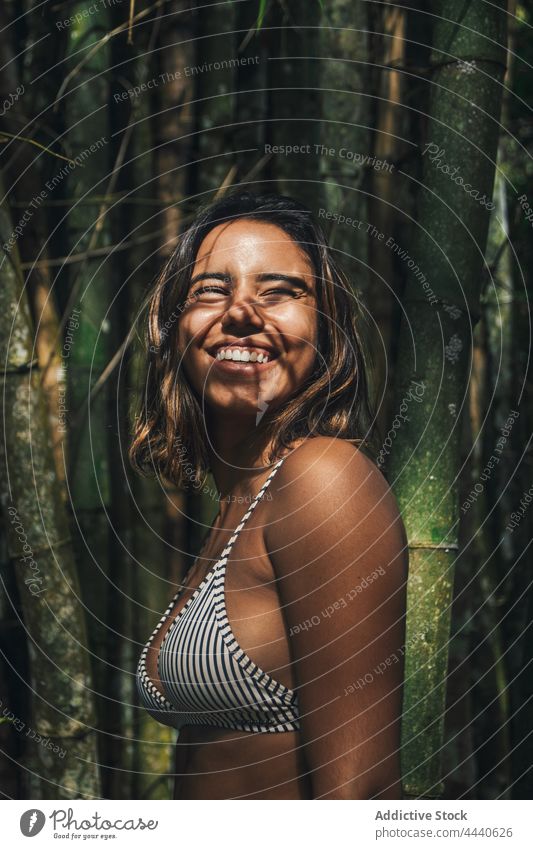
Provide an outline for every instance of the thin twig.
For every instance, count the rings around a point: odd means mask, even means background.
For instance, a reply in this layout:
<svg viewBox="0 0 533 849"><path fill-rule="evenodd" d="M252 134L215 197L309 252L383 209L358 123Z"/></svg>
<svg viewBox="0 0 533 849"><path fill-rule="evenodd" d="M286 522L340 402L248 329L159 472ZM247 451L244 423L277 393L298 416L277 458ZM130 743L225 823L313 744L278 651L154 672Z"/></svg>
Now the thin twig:
<svg viewBox="0 0 533 849"><path fill-rule="evenodd" d="M62 159L74 165L77 164L70 158L54 152L44 145L28 137L9 133L4 131L0 131L0 143L4 141L8 138L23 141L33 145L55 157ZM6 139L2 138L6 136Z"/></svg>
<svg viewBox="0 0 533 849"><path fill-rule="evenodd" d="M214 197L216 201L225 195L228 186L232 185L235 176L237 172L237 165L235 164L230 167L230 168L226 176L220 185Z"/></svg>
<svg viewBox="0 0 533 849"><path fill-rule="evenodd" d="M112 253L130 249L158 237L163 235L163 230L158 230L125 242L119 245L110 245L92 249L88 249L82 253L50 259L24 262L20 264L23 270L40 269L44 269L56 267L61 267L65 265L70 265L108 255Z"/></svg>
<svg viewBox="0 0 533 849"><path fill-rule="evenodd" d="M129 18L128 37L127 42L129 45L133 45L132 32L134 15L135 11L135 0L130 0L130 9Z"/></svg>

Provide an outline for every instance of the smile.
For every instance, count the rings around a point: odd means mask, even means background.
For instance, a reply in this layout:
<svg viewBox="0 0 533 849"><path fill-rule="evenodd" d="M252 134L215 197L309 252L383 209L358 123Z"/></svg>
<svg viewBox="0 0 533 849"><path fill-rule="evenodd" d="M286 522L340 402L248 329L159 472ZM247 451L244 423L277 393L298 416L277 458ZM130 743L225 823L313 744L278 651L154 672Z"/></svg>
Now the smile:
<svg viewBox="0 0 533 849"><path fill-rule="evenodd" d="M221 347L216 351L210 354L215 360L214 368L229 372L235 372L255 374L271 367L278 358L279 354L276 352L259 348L249 348L233 346Z"/></svg>
<svg viewBox="0 0 533 849"><path fill-rule="evenodd" d="M235 362L256 362L260 363L264 362L268 362L270 358L274 358L268 352L261 350L257 350L245 348L225 348L217 351L216 358L218 360L231 360Z"/></svg>

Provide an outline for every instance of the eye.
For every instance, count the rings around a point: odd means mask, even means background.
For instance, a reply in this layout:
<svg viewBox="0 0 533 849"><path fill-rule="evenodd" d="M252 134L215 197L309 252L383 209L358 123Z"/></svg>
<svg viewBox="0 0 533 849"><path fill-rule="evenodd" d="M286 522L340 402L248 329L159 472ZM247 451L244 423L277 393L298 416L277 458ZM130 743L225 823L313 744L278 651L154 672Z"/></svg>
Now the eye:
<svg viewBox="0 0 533 849"><path fill-rule="evenodd" d="M223 296L229 294L227 285L223 285L208 284L210 285L199 286L190 293L187 300L190 303L200 300L204 302L212 302L217 301ZM282 299L286 296L293 298L297 297L298 293L297 289L281 286L272 288L260 293L259 299L253 302L259 304L261 299L271 302Z"/></svg>
<svg viewBox="0 0 533 849"><path fill-rule="evenodd" d="M189 298L192 300L203 294L218 293L226 294L226 289L222 286L218 286L213 285L209 286L204 286L196 288L190 295Z"/></svg>
<svg viewBox="0 0 533 849"><path fill-rule="evenodd" d="M264 294L268 296L270 295L279 296L286 294L290 295L291 297L295 297L297 293L295 290L284 287L278 287L276 288L267 290Z"/></svg>

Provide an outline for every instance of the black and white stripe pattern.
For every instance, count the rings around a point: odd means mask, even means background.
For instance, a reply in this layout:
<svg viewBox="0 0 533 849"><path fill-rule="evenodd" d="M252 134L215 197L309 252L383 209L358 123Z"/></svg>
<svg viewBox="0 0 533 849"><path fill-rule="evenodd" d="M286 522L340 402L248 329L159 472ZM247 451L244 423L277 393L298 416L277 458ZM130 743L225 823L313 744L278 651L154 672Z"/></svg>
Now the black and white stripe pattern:
<svg viewBox="0 0 533 849"><path fill-rule="evenodd" d="M145 661L151 643L174 607L181 590L175 595L142 651L137 670L137 684L142 702L150 714L163 723L178 728L187 725L203 725L257 732L291 731L300 729L297 693L277 682L253 662L237 643L228 620L224 597L224 587L226 567L231 550L239 534L285 458L281 457L249 507L219 559L175 618L165 635L158 654L158 670L161 681L172 702L159 692L147 675Z"/></svg>

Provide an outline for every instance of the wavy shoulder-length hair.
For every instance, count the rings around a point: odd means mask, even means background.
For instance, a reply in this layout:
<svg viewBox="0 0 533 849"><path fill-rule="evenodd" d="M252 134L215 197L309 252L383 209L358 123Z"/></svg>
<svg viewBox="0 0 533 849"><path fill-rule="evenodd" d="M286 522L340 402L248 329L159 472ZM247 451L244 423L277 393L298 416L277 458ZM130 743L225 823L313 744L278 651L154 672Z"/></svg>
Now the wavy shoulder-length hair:
<svg viewBox="0 0 533 849"><path fill-rule="evenodd" d="M188 296L192 271L200 245L208 233L219 224L238 219L247 219L276 225L293 239L310 260L315 276L318 329L317 354L313 371L296 393L277 408L266 412L250 439L267 436L271 448L268 463L274 463L283 447L290 447L295 439L320 435L351 440L374 459L374 417L369 396L367 369L368 358L361 331L363 315L355 294L333 257L322 230L308 209L290 197L237 191L201 210L191 226L182 234L147 297L146 345L147 367L140 410L136 417L129 455L133 467L142 474L159 473L180 487L202 486L209 471L208 438L201 402L186 377L177 340L177 326Z"/></svg>

